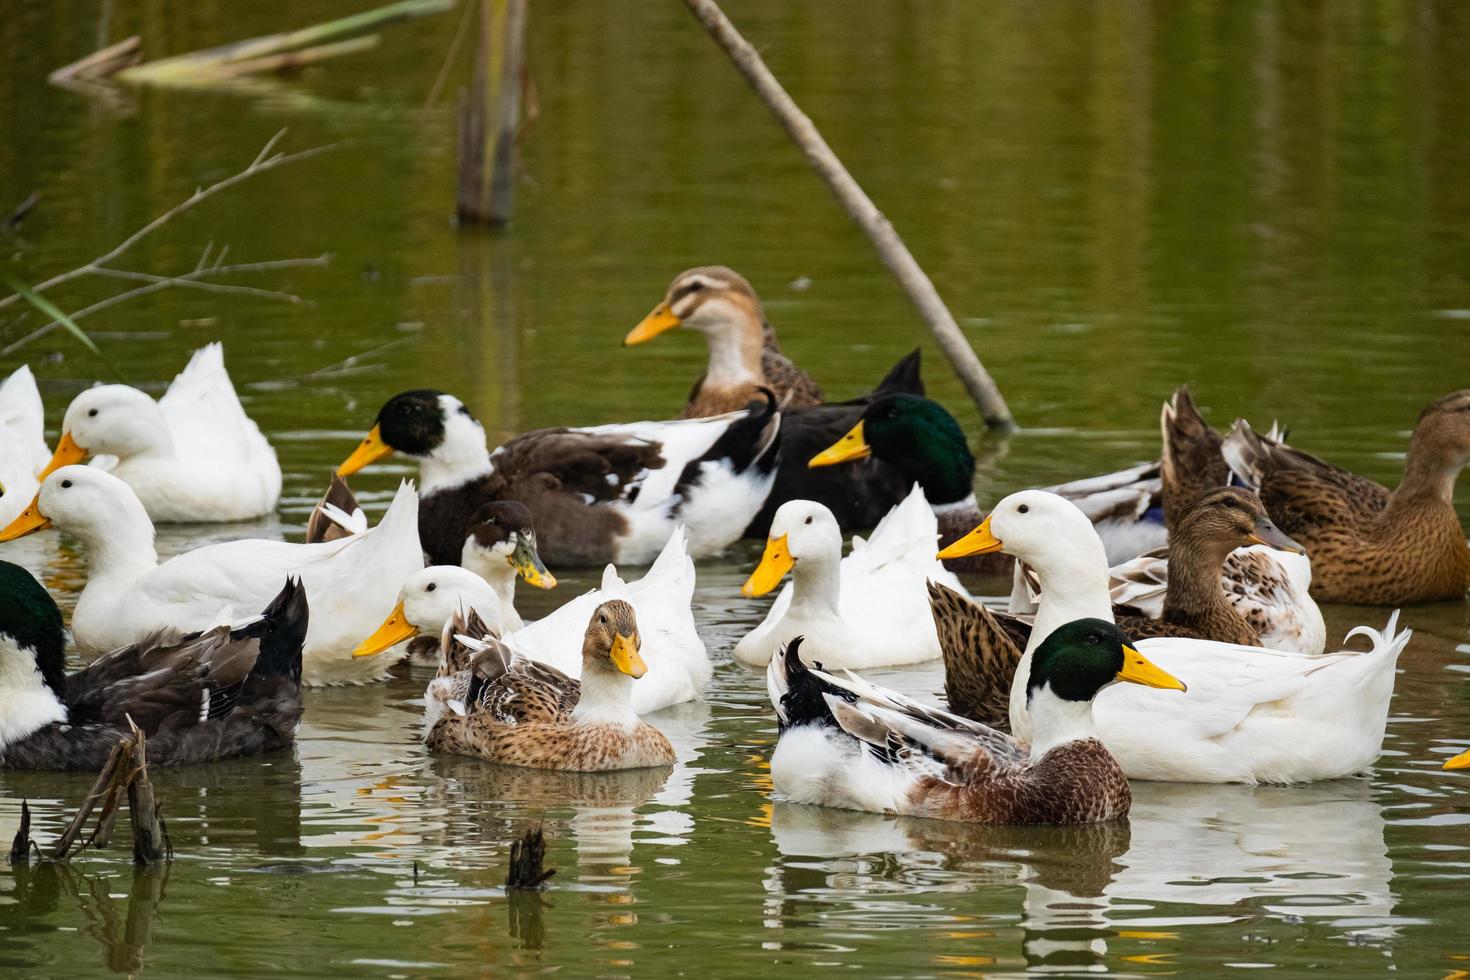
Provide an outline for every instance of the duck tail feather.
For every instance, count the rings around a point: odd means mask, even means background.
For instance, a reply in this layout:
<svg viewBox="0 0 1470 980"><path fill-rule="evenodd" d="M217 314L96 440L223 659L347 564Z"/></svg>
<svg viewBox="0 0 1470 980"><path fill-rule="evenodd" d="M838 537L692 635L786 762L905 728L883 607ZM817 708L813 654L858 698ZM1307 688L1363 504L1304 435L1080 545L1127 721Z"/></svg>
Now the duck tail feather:
<svg viewBox="0 0 1470 980"><path fill-rule="evenodd" d="M300 684L302 669L302 657L309 621L309 605L305 587L301 579L288 578L283 588L266 608L259 619L248 626L245 631L260 639L260 652L252 672L258 675L290 677L295 683Z"/></svg>
<svg viewBox="0 0 1470 980"><path fill-rule="evenodd" d="M874 390L874 395L895 394L902 393L923 396L927 393L921 374L921 349L916 347L913 351L901 358L887 373Z"/></svg>

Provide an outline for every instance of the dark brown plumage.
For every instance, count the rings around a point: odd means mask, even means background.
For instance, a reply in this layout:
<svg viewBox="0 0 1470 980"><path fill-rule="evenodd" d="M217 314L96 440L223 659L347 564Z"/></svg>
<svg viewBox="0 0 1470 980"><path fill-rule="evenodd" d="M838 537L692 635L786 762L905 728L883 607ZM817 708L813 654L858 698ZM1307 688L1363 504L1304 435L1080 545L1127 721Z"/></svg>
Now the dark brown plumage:
<svg viewBox="0 0 1470 980"><path fill-rule="evenodd" d="M309 544L335 540L349 536L354 532L342 524L340 518L334 515L333 509L348 518L360 511L360 506L345 480L334 472L327 490L308 518L304 542Z"/></svg>
<svg viewBox="0 0 1470 980"><path fill-rule="evenodd" d="M255 755L281 750L292 744L301 714L301 654L309 616L304 586L289 581L258 620L240 628L221 627L187 635L165 633L106 654L66 678L62 699L68 714L66 723L53 723L0 750L0 765L10 769L95 770L101 767L117 741L129 734L129 717L147 735L148 759L153 765L168 766Z"/></svg>
<svg viewBox="0 0 1470 980"><path fill-rule="evenodd" d="M931 581L928 585L931 609L944 659L946 700L951 710L964 717L1003 730L1009 729L1009 702L1012 679L1030 632L1029 626L1012 616L998 617L987 608L941 584Z"/></svg>
<svg viewBox="0 0 1470 980"><path fill-rule="evenodd" d="M1229 470L1221 453L1222 436L1202 418L1187 385L1183 385L1176 390L1161 412L1162 453L1160 462L1162 485L1161 493L1166 525L1171 532L1190 504L1204 491L1229 484Z"/></svg>
<svg viewBox="0 0 1470 980"><path fill-rule="evenodd" d="M1223 452L1233 472L1257 492L1275 523L1305 547L1312 560L1312 595L1320 600L1390 605L1462 598L1470 584L1470 550L1452 502L1455 481L1470 457L1470 388L1443 397L1422 411L1412 436L1402 481L1393 491L1304 452L1264 439L1240 420L1225 439Z"/></svg>

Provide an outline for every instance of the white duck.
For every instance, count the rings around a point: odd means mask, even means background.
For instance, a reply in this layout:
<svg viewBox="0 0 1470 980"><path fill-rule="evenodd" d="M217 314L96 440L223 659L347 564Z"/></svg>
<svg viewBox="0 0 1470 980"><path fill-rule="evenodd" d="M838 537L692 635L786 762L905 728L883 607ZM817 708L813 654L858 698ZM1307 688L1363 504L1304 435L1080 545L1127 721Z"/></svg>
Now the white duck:
<svg viewBox="0 0 1470 980"><path fill-rule="evenodd" d="M763 622L738 642L733 655L745 664L764 666L797 635L806 637L800 651L806 662L819 662L828 669L866 669L913 664L942 656L930 608L926 583L931 579L965 595L959 580L933 557L939 526L920 486L916 484L909 496L885 516L866 542L854 535L852 553L842 558L842 533L831 511L819 503L799 499L785 503L775 513L762 561L741 590L748 596L763 595L776 587L789 569L793 581L779 594Z"/></svg>
<svg viewBox="0 0 1470 980"><path fill-rule="evenodd" d="M1188 685L1186 694L1166 696L1131 686L1104 690L1093 706L1098 735L1131 778L1191 782L1292 783L1343 777L1369 767L1380 754L1398 657L1411 633L1396 630L1397 612L1382 632L1360 625L1347 636L1366 635L1372 644L1368 652L1343 651L1312 655L1196 640L1158 638L1141 640L1136 648L1160 667ZM1023 491L1004 498L980 527L944 552L960 555L1002 550L1035 569L1042 589L1030 641L1014 674L1009 717L1015 737L1030 740L1032 729L1023 687L1035 648L1059 625L1082 618L1112 619L1106 554L1095 530L1076 505L1046 491Z"/></svg>
<svg viewBox="0 0 1470 980"><path fill-rule="evenodd" d="M216 342L198 350L157 402L140 390L121 384L95 386L76 396L64 415L61 437L46 473L90 456L113 457L96 461L132 487L153 522L217 522L249 519L273 511L280 497L283 476L274 451L242 407L224 365L222 345Z"/></svg>
<svg viewBox="0 0 1470 980"><path fill-rule="evenodd" d="M28 365L23 364L0 383L0 489L0 522L8 523L18 515L34 495L38 487L38 475L44 470L51 455L44 439L43 404L33 375Z"/></svg>
<svg viewBox="0 0 1470 980"><path fill-rule="evenodd" d="M365 658L420 634L437 635L455 613L473 611L516 652L575 677L580 677L583 640L591 613L602 603L617 598L633 605L642 639L641 653L649 669L633 688L633 709L641 715L702 697L713 671L695 625L691 603L696 576L683 526L677 529L641 580L626 584L611 564L606 567L600 588L583 594L542 618L512 633L503 619L501 598L486 581L467 569L455 566L430 566L403 582L396 607L379 629L360 644L356 655Z"/></svg>
<svg viewBox="0 0 1470 980"><path fill-rule="evenodd" d="M83 541L89 553L89 576L72 615L71 628L78 647L83 653L98 653L147 638L162 629L199 630L253 616L273 598L288 575L302 578L311 614L305 647L303 680L309 684L361 683L381 678L397 656L367 662L350 656L360 639L392 609L401 582L423 567L417 532L417 495L411 483L404 482L377 528L335 541L309 545L257 539L239 540L200 548L159 563L154 546L154 528L138 499L126 483L99 468L64 466L43 480L39 494L19 517L0 532L2 542L54 525Z"/></svg>

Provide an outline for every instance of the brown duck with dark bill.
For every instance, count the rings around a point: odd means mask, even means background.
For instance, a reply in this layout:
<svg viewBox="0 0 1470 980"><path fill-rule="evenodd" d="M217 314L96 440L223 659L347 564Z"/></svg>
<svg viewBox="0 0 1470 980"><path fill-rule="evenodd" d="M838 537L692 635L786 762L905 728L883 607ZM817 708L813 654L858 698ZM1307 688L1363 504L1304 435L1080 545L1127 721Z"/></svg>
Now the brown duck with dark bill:
<svg viewBox="0 0 1470 980"><path fill-rule="evenodd" d="M1255 495L1237 488L1219 488L1200 497L1184 516L1169 545L1168 586L1162 619L1147 618L1126 607L1114 607L1116 623L1135 639L1167 636L1260 646L1260 632L1229 602L1221 582L1225 559L1234 549L1255 544L1299 554L1302 548L1275 528ZM1012 677L1031 632L1027 619L993 611L932 581L929 586L931 608L945 663L947 699L953 711L989 725L1007 724Z"/></svg>
<svg viewBox="0 0 1470 980"><path fill-rule="evenodd" d="M1256 488L1265 507L1280 528L1305 546L1313 561L1312 595L1321 600L1366 604L1394 605L1463 598L1470 585L1470 547L1452 502L1456 478L1470 460L1470 389L1461 390L1435 401L1421 412L1410 442L1403 479L1394 491L1311 455L1260 436L1241 420L1224 439L1223 453L1231 469L1246 485Z"/></svg>
<svg viewBox="0 0 1470 980"><path fill-rule="evenodd" d="M463 696L447 699L437 695L433 684L426 696L428 707L426 743L432 751L477 756L495 763L532 768L578 771L602 771L668 766L675 762L674 748L660 731L640 719L632 709L631 686L647 669L640 652L641 643L634 609L626 601L612 600L598 606L589 621L582 648L582 677L580 682L548 666L527 660L486 634L469 660ZM450 636L446 651L446 673L463 657L453 649L458 640Z"/></svg>

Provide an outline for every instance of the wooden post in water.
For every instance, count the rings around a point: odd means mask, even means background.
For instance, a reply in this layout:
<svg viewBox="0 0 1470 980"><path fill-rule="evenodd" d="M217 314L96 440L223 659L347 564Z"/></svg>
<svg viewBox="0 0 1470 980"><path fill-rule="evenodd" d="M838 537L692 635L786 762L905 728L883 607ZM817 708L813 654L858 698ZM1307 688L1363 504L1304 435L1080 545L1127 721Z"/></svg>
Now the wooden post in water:
<svg viewBox="0 0 1470 980"><path fill-rule="evenodd" d="M919 313L982 413L988 428L1004 431L1014 430L1015 423L995 381L988 374L931 282L887 219L848 172L814 126L767 67L753 46L743 38L714 0L685 0L686 5L729 57L786 130L841 205L866 234Z"/></svg>
<svg viewBox="0 0 1470 980"><path fill-rule="evenodd" d="M508 223L512 215L517 135L522 94L526 0L481 0L480 38L472 89L460 97L459 179L458 214L460 221L501 225Z"/></svg>

